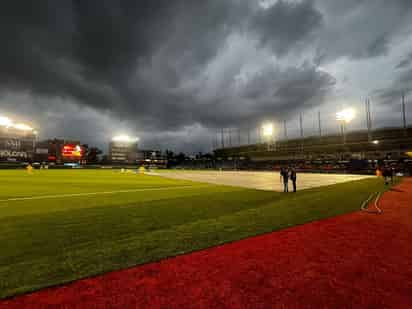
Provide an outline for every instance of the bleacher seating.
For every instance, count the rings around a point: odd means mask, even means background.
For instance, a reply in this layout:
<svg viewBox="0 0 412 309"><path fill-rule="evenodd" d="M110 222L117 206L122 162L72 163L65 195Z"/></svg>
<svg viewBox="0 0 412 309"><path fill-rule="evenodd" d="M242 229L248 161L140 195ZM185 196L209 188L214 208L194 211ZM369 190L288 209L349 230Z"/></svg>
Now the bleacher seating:
<svg viewBox="0 0 412 309"><path fill-rule="evenodd" d="M348 132L345 137L339 134L329 135L318 137L308 137L296 139L281 140L271 144L258 144L219 149L215 149L215 155L222 158L235 157L245 157L251 160L290 160L316 158L350 158L354 156L363 158L385 156L385 154L395 154L402 155L408 151L412 151L412 128L384 128L372 131L369 137L368 131L360 131Z"/></svg>

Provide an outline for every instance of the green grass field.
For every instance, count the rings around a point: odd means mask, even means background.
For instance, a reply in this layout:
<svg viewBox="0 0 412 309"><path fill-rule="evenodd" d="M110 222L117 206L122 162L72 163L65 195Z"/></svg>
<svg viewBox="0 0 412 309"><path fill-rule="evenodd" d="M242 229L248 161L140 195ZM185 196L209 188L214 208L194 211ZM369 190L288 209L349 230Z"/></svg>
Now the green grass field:
<svg viewBox="0 0 412 309"><path fill-rule="evenodd" d="M102 273L152 261L292 226L357 210L362 202L374 191L384 190L383 185L378 179L370 179L287 194L196 183L136 174L123 174L110 170L43 170L37 170L31 176L23 171L0 171L0 298L6 297ZM37 199L18 199L37 196Z"/></svg>

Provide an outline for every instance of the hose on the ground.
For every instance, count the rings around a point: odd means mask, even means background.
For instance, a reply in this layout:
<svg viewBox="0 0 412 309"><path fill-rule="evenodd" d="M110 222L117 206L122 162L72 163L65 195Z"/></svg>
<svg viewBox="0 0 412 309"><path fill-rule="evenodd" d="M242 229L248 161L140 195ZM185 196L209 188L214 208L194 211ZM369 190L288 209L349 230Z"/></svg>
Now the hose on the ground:
<svg viewBox="0 0 412 309"><path fill-rule="evenodd" d="M383 210L379 207L379 203L382 193L383 192L374 192L362 203L361 207L361 211L374 214L382 214L383 212ZM374 205L376 209L376 210L367 209L370 203L370 201L375 197Z"/></svg>

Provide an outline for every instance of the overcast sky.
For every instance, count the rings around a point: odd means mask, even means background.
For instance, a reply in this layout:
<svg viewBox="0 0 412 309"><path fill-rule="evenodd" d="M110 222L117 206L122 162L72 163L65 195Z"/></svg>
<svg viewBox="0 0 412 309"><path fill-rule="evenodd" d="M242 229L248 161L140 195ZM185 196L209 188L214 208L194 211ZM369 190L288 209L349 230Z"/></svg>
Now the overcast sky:
<svg viewBox="0 0 412 309"><path fill-rule="evenodd" d="M253 140L257 127L264 121L287 122L289 136L298 135L299 113L303 114L306 135L316 132L318 110L322 111L324 130L331 133L337 130L334 113L344 107L357 108L358 116L352 125L353 129L365 127L363 99L371 97L374 126L400 125L400 95L404 90L412 99L412 0L210 0L206 1L176 0L100 0L46 1L1 0L0 5L0 114L24 120L37 127L42 138L57 137L73 138L105 148L112 135L123 133L140 136L142 147L190 151L209 151L220 128L251 128ZM408 120L412 123L412 101ZM242 130L242 142L246 136ZM279 135L283 134L278 124Z"/></svg>

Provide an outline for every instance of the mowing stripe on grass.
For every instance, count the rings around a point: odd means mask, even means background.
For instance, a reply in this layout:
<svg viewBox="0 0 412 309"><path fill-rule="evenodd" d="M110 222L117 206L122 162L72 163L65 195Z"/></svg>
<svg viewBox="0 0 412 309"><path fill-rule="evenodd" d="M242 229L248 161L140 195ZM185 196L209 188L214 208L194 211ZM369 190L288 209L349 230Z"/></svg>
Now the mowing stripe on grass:
<svg viewBox="0 0 412 309"><path fill-rule="evenodd" d="M148 191L157 191L166 190L179 189L196 188L200 188L205 186L198 186L189 185L185 186L176 186L162 187L150 188L132 189L126 190L106 191L94 192L80 193L64 194L50 195L46 195L26 197L11 198L5 199L0 200L0 202L21 201L30 200L53 199L72 197L94 196L97 195L109 195L123 193L143 192Z"/></svg>

